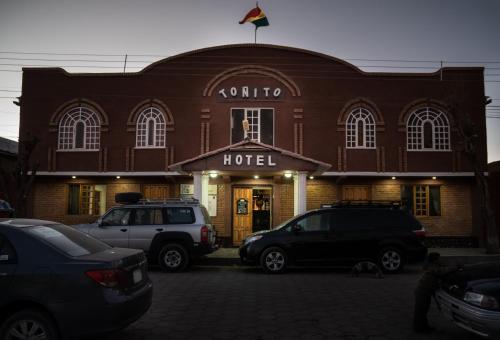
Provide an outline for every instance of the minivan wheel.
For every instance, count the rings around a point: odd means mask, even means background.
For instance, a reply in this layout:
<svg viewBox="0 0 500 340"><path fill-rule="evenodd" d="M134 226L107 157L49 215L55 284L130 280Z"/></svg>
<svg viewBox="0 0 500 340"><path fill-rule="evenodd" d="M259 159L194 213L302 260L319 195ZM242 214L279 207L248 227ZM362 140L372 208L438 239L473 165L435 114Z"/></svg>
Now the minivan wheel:
<svg viewBox="0 0 500 340"><path fill-rule="evenodd" d="M286 270L287 264L287 257L286 252L282 249L278 247L270 247L263 252L261 256L260 263L263 269L267 273L271 273L275 274L282 273Z"/></svg>
<svg viewBox="0 0 500 340"><path fill-rule="evenodd" d="M33 339L42 340L55 340L59 339L58 333L54 322L47 316L43 313L36 310L28 309L30 310L23 310L15 313L6 320L0 329L0 339L5 340L19 340L24 339L29 340Z"/></svg>
<svg viewBox="0 0 500 340"><path fill-rule="evenodd" d="M404 257L402 252L399 248L395 247L387 247L380 250L378 261L381 268L384 272L389 274L392 273L396 273L402 270L404 266Z"/></svg>
<svg viewBox="0 0 500 340"><path fill-rule="evenodd" d="M159 258L158 261L163 270L167 272L176 272L184 270L187 266L189 261L189 257L187 252L185 248L181 245L177 244L168 244L163 247L159 254Z"/></svg>

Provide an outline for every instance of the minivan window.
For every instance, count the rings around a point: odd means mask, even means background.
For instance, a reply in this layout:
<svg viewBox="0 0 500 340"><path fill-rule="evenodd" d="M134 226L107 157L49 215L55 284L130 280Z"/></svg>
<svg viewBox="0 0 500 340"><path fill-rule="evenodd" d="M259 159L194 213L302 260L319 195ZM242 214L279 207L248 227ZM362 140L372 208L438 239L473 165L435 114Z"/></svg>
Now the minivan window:
<svg viewBox="0 0 500 340"><path fill-rule="evenodd" d="M302 219L298 220L295 224L300 226L301 230L305 232L324 231L329 231L329 214L323 213L317 213L309 215Z"/></svg>
<svg viewBox="0 0 500 340"><path fill-rule="evenodd" d="M59 250L69 256L74 257L87 255L103 251L111 248L111 247L87 234L82 233L70 227L60 224L51 224L53 225L35 226L25 229L28 233Z"/></svg>
<svg viewBox="0 0 500 340"><path fill-rule="evenodd" d="M195 218L194 213L192 208L188 207L170 207L166 209L168 222L170 224L191 224L195 222Z"/></svg>

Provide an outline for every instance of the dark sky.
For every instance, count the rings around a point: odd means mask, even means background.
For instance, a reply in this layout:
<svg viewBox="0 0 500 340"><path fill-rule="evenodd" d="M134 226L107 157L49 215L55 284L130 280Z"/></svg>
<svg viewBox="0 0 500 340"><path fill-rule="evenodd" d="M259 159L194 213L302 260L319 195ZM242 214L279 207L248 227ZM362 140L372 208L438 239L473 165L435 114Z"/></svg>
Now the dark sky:
<svg viewBox="0 0 500 340"><path fill-rule="evenodd" d="M0 136L16 139L18 132L18 107L12 104L12 97L20 95L21 78L20 65L63 65L69 72L114 72L123 67L124 54L147 55L129 57L129 71L135 71L158 59L194 49L224 44L253 42L253 25L236 23L255 5L255 1L243 0L84 0L0 0ZM343 1L323 0L261 0L259 4L269 18L270 26L259 29L258 42L298 47L320 52L344 59L373 59L422 60L437 61L433 63L363 61L347 60L367 71L428 72L437 69L442 59L445 66L486 66L486 94L494 99L488 112L489 116L500 116L500 0L347 0ZM500 118L487 117L489 161L500 160ZM368 67L367 66L407 66L429 67L429 69L395 69ZM3 52L99 54L99 56L7 53ZM452 63L452 61L471 62L475 63Z"/></svg>

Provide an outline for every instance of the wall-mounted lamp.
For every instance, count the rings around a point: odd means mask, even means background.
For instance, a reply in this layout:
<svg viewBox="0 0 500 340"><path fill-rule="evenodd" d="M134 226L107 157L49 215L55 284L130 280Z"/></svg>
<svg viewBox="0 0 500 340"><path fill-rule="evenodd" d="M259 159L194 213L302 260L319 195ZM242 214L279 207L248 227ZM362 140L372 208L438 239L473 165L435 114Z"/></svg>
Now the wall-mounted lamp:
<svg viewBox="0 0 500 340"><path fill-rule="evenodd" d="M73 175L71 178L74 179L78 178L77 177Z"/></svg>
<svg viewBox="0 0 500 340"><path fill-rule="evenodd" d="M209 171L209 175L211 178L215 178L218 177L218 173L215 171L211 171L210 173Z"/></svg>
<svg viewBox="0 0 500 340"><path fill-rule="evenodd" d="M284 176L286 178L291 178L292 176L292 172L288 172L290 171L286 172L285 171Z"/></svg>
<svg viewBox="0 0 500 340"><path fill-rule="evenodd" d="M433 175L432 180L436 180L437 178L438 177L434 176Z"/></svg>
<svg viewBox="0 0 500 340"><path fill-rule="evenodd" d="M120 179L121 177L120 176L116 176L116 179Z"/></svg>
<svg viewBox="0 0 500 340"><path fill-rule="evenodd" d="M394 180L397 178L394 176L392 176L391 179Z"/></svg>
<svg viewBox="0 0 500 340"><path fill-rule="evenodd" d="M253 175L254 179L259 179L259 175L254 175L254 177Z"/></svg>

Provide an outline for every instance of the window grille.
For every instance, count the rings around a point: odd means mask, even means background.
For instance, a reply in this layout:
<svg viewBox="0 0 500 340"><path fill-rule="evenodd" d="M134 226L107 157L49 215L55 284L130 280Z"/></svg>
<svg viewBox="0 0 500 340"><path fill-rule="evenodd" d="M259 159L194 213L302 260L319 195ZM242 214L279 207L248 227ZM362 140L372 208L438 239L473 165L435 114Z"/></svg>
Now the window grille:
<svg viewBox="0 0 500 340"><path fill-rule="evenodd" d="M98 115L87 107L76 107L66 113L61 120L59 128L58 146L59 150L76 150L95 151L99 150L100 142L100 121Z"/></svg>
<svg viewBox="0 0 500 340"><path fill-rule="evenodd" d="M256 109L246 109L245 112L245 117L248 121L249 125L249 130L245 132L244 138L248 138L252 141L255 141L260 142L260 110Z"/></svg>
<svg viewBox="0 0 500 340"><path fill-rule="evenodd" d="M347 148L376 148L376 135L375 130L376 124L372 113L367 109L359 107L354 109L349 115L346 122L346 144Z"/></svg>
<svg viewBox="0 0 500 340"><path fill-rule="evenodd" d="M450 129L448 120L445 114L441 111L427 107L415 111L409 116L407 124L407 146L408 150L450 150Z"/></svg>
<svg viewBox="0 0 500 340"><path fill-rule="evenodd" d="M136 147L151 148L158 148L165 147L165 118L163 113L157 107L150 107L141 112L137 120Z"/></svg>

